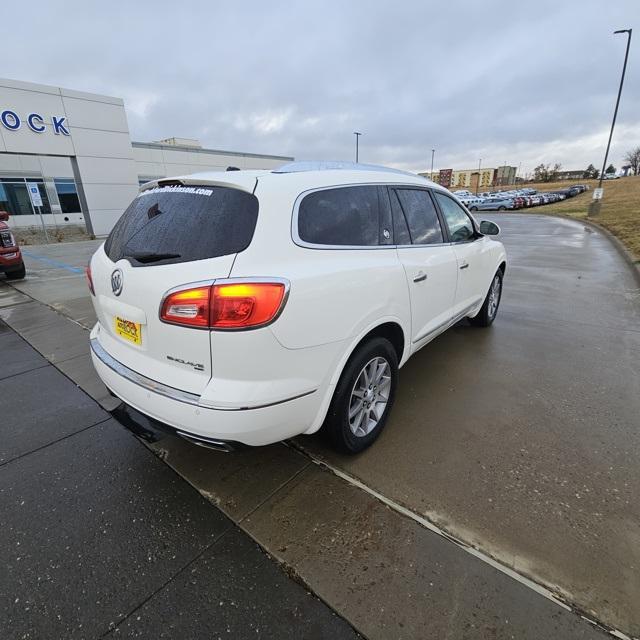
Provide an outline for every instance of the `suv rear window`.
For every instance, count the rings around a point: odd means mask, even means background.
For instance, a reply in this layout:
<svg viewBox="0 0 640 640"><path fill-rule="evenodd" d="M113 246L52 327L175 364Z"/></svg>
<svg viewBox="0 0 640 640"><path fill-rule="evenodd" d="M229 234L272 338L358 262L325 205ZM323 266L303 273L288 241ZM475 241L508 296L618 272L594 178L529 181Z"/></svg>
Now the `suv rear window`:
<svg viewBox="0 0 640 640"><path fill-rule="evenodd" d="M314 192L304 197L299 205L298 218L298 234L301 240L309 243L323 245L368 246L378 245L380 238L380 208L378 198L378 188L374 186L356 186L327 189Z"/></svg>
<svg viewBox="0 0 640 640"><path fill-rule="evenodd" d="M135 198L115 225L105 244L105 252L114 263L124 257L134 266L142 266L179 263L217 257L242 251L249 246L255 229L258 212L258 200L254 195L234 188L214 186L163 186L144 191Z"/></svg>

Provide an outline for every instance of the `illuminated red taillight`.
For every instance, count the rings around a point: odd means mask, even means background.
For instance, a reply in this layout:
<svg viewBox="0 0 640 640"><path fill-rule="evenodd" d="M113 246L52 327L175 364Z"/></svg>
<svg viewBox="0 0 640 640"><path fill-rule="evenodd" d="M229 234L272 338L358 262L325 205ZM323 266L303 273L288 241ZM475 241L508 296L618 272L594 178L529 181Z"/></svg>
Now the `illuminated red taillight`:
<svg viewBox="0 0 640 640"><path fill-rule="evenodd" d="M220 284L183 290L169 294L163 301L160 314L161 321L186 326L217 329L233 329L254 328L268 324L278 315L284 303L286 288L283 282L226 282Z"/></svg>
<svg viewBox="0 0 640 640"><path fill-rule="evenodd" d="M271 322L281 310L285 294L285 284L277 282L257 282L253 283L236 283L214 284L212 288L212 303L211 328L242 328L259 326Z"/></svg>
<svg viewBox="0 0 640 640"><path fill-rule="evenodd" d="M211 286L181 290L170 294L163 300L160 316L162 320L169 323L195 327L209 328L210 306Z"/></svg>
<svg viewBox="0 0 640 640"><path fill-rule="evenodd" d="M85 270L88 286L89 289L91 294L95 296L95 291L92 276L91 267L89 262Z"/></svg>

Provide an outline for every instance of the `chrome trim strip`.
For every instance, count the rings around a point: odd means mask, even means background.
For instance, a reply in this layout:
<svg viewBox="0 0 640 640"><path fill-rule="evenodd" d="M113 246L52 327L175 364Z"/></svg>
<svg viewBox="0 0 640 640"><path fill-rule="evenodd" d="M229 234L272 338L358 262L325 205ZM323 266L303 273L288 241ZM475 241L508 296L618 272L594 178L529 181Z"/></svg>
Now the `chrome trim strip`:
<svg viewBox="0 0 640 640"><path fill-rule="evenodd" d="M245 406L234 408L211 405L201 402L201 396L192 393L179 390L151 379L134 371L113 358L99 343L97 337L90 340L90 345L93 352L100 361L120 376L141 387L170 399L207 409L222 411L242 411L266 408L298 399L315 393L318 389L315 389L280 400L255 406Z"/></svg>
<svg viewBox="0 0 640 640"><path fill-rule="evenodd" d="M122 377L144 388L174 400L196 406L200 406L200 396L173 388L156 381L136 372L118 361L105 351L96 338L92 338L90 342L91 349L98 359L109 368Z"/></svg>
<svg viewBox="0 0 640 640"><path fill-rule="evenodd" d="M214 407L204 404L199 405L205 408L213 408L222 411L241 411L259 409L275 406L287 402L299 399L315 393L318 389L312 389L312 390L284 399L260 405L252 406L245 406L237 408L228 408Z"/></svg>
<svg viewBox="0 0 640 640"><path fill-rule="evenodd" d="M415 344L431 336L435 337L435 335L443 332L464 318L470 311L476 307L479 301L477 301L473 304L468 306L452 318L442 323L433 329L413 340L412 343Z"/></svg>
<svg viewBox="0 0 640 640"><path fill-rule="evenodd" d="M339 245L317 244L308 242L300 238L298 230L298 223L299 207L302 201L306 196L316 192L341 188L362 186L371 187L388 187L428 189L435 185L420 183L420 178L416 175L416 181L412 181L402 182L401 180L374 182L361 182L339 183L326 185L309 189L299 194L295 199L292 213L291 228L291 237L295 245L304 248L316 250L373 250L377 251L382 250L395 249L398 245L391 244L381 245ZM431 245L419 245L423 247Z"/></svg>
<svg viewBox="0 0 640 640"><path fill-rule="evenodd" d="M372 250L434 248L434 247L453 246L471 243L479 238L475 238L461 242L445 242L429 244L415 244L401 245L397 244L375 245L335 245L311 243L301 239L298 230L298 223L299 207L303 198L309 194L321 191L347 187L362 186L370 186L396 188L410 188L443 192L447 195L451 195L443 188L436 184L418 184L410 182L389 181L391 182L358 182L327 185L310 189L299 194L295 199L292 213L291 230L291 236L295 245L304 248L316 250ZM456 199L452 198L456 203L462 206ZM474 223L474 230L479 231Z"/></svg>

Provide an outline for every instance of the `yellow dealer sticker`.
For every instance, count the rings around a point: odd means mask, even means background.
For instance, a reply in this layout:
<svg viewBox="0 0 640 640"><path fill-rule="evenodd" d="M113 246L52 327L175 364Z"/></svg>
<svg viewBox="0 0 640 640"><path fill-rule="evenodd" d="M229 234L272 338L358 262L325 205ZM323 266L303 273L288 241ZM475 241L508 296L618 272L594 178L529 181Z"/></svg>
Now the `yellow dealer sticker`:
<svg viewBox="0 0 640 640"><path fill-rule="evenodd" d="M141 345L142 340L141 331L141 324L130 321L116 316L114 319L116 333L123 338L137 345Z"/></svg>

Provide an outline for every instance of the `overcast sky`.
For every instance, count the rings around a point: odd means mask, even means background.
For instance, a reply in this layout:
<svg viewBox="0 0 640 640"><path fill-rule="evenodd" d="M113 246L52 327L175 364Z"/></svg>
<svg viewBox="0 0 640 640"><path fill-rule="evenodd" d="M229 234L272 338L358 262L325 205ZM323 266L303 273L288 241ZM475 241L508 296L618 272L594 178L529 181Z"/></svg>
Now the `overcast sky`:
<svg viewBox="0 0 640 640"><path fill-rule="evenodd" d="M207 147L294 156L298 159L354 159L354 130L362 131L360 160L416 170L430 169L431 149L436 148L435 168L465 168L503 164L522 165L522 174L541 162L560 163L568 170L602 162L624 56L626 35L611 35L615 29L637 27L610 158L618 168L627 149L640 143L640 0L466 1L359 0L282 2L270 0L225 2L87 1L77 2L29 2L13 17L3 14L1 76L123 97L133 140L148 141L174 136L197 138Z"/></svg>

